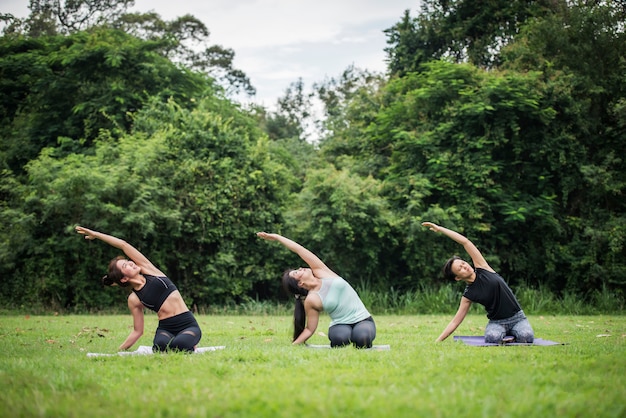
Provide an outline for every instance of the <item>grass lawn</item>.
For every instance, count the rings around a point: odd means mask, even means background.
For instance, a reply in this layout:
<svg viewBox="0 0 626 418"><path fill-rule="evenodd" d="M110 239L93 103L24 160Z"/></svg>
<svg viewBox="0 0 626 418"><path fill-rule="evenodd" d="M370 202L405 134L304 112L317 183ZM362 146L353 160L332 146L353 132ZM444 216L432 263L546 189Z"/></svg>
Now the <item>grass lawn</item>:
<svg viewBox="0 0 626 418"><path fill-rule="evenodd" d="M557 346L473 347L448 339L440 344L433 341L452 317L447 315L375 316L378 329L376 344L389 344L392 350L320 349L290 346L291 318L287 316L196 316L204 332L200 346L226 345L224 350L195 355L174 354L141 356L86 357L87 352L114 352L130 331L131 316L4 316L0 316L0 417L396 417L626 417L626 316L529 316L537 337L567 344ZM454 335L481 335L487 318L483 315L470 315ZM146 332L137 345L150 345L157 322L156 315L146 315ZM309 342L313 344L327 344L328 316L322 315L318 332Z"/></svg>

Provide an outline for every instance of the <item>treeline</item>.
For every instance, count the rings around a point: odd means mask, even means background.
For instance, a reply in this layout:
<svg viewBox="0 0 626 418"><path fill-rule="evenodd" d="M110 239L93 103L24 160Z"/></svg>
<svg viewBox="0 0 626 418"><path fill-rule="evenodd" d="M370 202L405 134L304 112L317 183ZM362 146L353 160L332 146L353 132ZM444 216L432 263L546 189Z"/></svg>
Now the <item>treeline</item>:
<svg viewBox="0 0 626 418"><path fill-rule="evenodd" d="M278 276L286 267L298 266L298 258L256 238L256 230L280 232L307 245L358 288L389 294L439 288L441 264L461 247L420 227L425 219L459 230L473 240L510 284L592 299L601 291L623 296L626 289L626 216L624 196L626 181L626 3L611 1L489 1L477 9L470 0L424 1L416 18L406 12L387 32L388 71L385 75L349 68L336 78L319 81L308 94L301 81L294 82L279 101L276 111L238 104L232 95L255 93L244 72L232 67L234 50L210 45L200 52L186 45L192 40L208 43L209 29L190 15L167 23L155 14L127 14L132 1L71 2L31 1L31 15L23 21L3 14L4 30L0 42L0 170L0 281L0 300L6 308L33 305L79 311L106 308L120 303L126 295L99 286L108 261L118 253L100 242L86 242L72 230L78 224L119 236L134 244L175 281L191 305L201 308L257 300L281 300ZM324 118L312 120L312 100L322 101ZM320 137L313 143L306 139L307 126L317 126Z"/></svg>

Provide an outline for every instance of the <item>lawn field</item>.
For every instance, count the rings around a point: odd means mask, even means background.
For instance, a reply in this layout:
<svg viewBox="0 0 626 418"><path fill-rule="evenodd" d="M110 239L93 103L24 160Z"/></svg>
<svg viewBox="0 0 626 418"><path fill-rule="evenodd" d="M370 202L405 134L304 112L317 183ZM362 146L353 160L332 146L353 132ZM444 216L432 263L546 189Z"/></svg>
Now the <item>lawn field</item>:
<svg viewBox="0 0 626 418"><path fill-rule="evenodd" d="M441 343L433 342L451 318L447 315L375 316L378 329L376 344L390 344L390 351L357 350L351 347L339 349L316 349L290 345L291 317L197 315L204 334L200 346L227 346L223 350L193 355L177 354L137 356L87 357L88 352L113 353L129 332L132 321L129 315L14 316L4 315L0 317L0 417L406 417L626 417L626 316L529 316L537 337L565 343L557 346L473 347L448 339ZM481 335L487 318L483 315L469 315L454 335ZM154 314L146 314L146 332L137 345L150 345L157 320ZM322 315L318 332L309 342L313 344L327 344L328 316Z"/></svg>

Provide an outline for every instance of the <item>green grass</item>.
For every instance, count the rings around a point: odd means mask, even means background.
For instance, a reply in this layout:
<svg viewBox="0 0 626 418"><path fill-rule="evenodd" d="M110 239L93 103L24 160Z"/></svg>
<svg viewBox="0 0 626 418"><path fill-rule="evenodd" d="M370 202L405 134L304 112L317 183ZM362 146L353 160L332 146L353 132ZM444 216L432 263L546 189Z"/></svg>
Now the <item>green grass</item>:
<svg viewBox="0 0 626 418"><path fill-rule="evenodd" d="M626 373L626 316L529 316L538 337L563 342L568 345L545 347L470 347L449 339L440 344L433 341L450 319L450 315L376 316L378 331L377 344L391 344L391 351L366 351L349 348L326 350L290 346L290 316L234 316L198 315L204 334L200 346L225 345L227 349L196 355L173 354L144 356L87 358L86 352L113 352L128 333L131 322L129 315L39 316L6 316L0 316L0 417L405 417L625 417L626 411L624 377ZM485 315L470 315L454 335L476 335L482 333L486 320ZM153 314L146 317L146 333L137 345L150 345L157 320ZM327 344L327 337L315 334L310 343ZM327 332L328 317L323 315L319 331Z"/></svg>

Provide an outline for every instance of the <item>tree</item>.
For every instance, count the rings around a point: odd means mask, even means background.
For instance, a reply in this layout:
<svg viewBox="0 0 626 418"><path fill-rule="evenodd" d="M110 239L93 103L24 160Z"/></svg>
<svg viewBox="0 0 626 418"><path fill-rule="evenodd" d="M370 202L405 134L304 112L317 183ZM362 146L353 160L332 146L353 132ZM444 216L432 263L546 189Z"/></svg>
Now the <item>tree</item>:
<svg viewBox="0 0 626 418"><path fill-rule="evenodd" d="M348 125L360 116L365 119L365 115L360 115L363 111L368 112L362 105L364 100L357 100L361 98L365 99L376 94L383 83L382 75L357 68L350 65L339 77L327 79L321 82L315 83L313 87L316 95L323 105L323 118L320 124L324 137L335 137L350 129ZM358 102L361 106L357 109L353 109L352 106Z"/></svg>
<svg viewBox="0 0 626 418"><path fill-rule="evenodd" d="M217 80L227 93L235 95L241 93L253 95L257 92L243 71L233 68L234 50L217 45L207 46L210 33L206 25L193 16L188 14L165 22L157 13L129 13L128 9L134 5L134 0L30 0L29 7L31 15L22 20L6 15L2 18L6 23L3 31L6 36L24 35L30 37L61 35L68 35L100 27L109 27L118 29L144 40L158 43L162 47L159 51L163 56L192 70L206 72Z"/></svg>
<svg viewBox="0 0 626 418"><path fill-rule="evenodd" d="M31 13L30 17L25 21L29 23L28 27L32 30L34 26L32 23L39 21L50 21L50 27L56 26L60 34L68 34L82 31L97 26L101 26L109 22L115 21L120 18L130 6L134 5L134 0L65 0L62 5L61 0L29 0L29 9ZM34 32L30 32L31 36Z"/></svg>
<svg viewBox="0 0 626 418"><path fill-rule="evenodd" d="M365 178L352 174L347 169L338 170L331 166L326 166L321 168L309 170L302 190L288 209L286 216L287 227L300 242L304 242L335 270L354 285L365 286L369 289L387 290L389 283L386 278L396 277L403 268L402 263L392 263L394 250L397 246L393 224L386 202L380 193L381 183L370 177Z"/></svg>
<svg viewBox="0 0 626 418"><path fill-rule="evenodd" d="M191 106L190 99L212 86L211 81L203 76L178 67L159 54L161 41L142 41L117 30L99 28L89 32L81 32L66 36L31 38L0 38L0 93L7 98L0 106L2 144L0 148L0 164L17 172L44 147L54 146L72 152L87 148L103 128L117 135L128 132L132 125L133 113L140 109L149 96L172 97Z"/></svg>
<svg viewBox="0 0 626 418"><path fill-rule="evenodd" d="M579 156L574 160L575 169L562 176L562 191L559 195L560 209L563 218L561 222L568 238L559 250L568 255L568 263L563 263L562 268L572 268L580 274L567 279L567 288L572 289L584 288L587 292L605 285L624 289L625 282L620 272L624 268L625 222L626 207L621 196L624 192L626 167L624 159L620 157L626 132L623 113L626 91L626 35L624 24L626 9L624 2L598 1L575 2L558 14L531 22L521 31L517 42L506 48L503 53L505 67L518 71L526 71L530 68L541 69L551 91L561 96L553 106L559 113L558 121L563 142L575 142Z"/></svg>
<svg viewBox="0 0 626 418"><path fill-rule="evenodd" d="M120 28L126 32L145 40L167 40L167 47L162 51L166 57L192 70L206 72L217 81L225 90L228 95L236 95L242 93L251 96L256 93L256 89L252 86L248 77L244 72L233 67L235 52L231 49L217 45L205 46L198 49L196 45L205 45L208 40L210 33L207 27L199 20L193 16L188 14L170 21L163 21L157 13L127 13L122 15L112 23L113 27Z"/></svg>
<svg viewBox="0 0 626 418"><path fill-rule="evenodd" d="M114 138L102 130L90 155L81 154L57 155L54 148L47 148L27 165L28 182L20 185L10 179L2 183L7 205L0 208L0 219L15 225L0 232L0 275L15 278L0 290L0 298L8 305L29 301L67 309L86 309L103 308L120 299L118 292L108 294L98 284L108 261L117 254L115 249L82 241L71 228L80 224L111 233L133 243L174 280L187 297L190 305L200 308L215 304L244 301L248 298L277 293L280 283L269 274L282 259L272 255L256 237L255 232L262 229L274 230L282 221L281 208L289 190L284 187L293 180L283 165L274 161L269 153L269 143L251 119L228 102L209 95L198 102L198 108L189 110L172 100L164 104L158 97L138 113L133 133Z"/></svg>
<svg viewBox="0 0 626 418"><path fill-rule="evenodd" d="M407 234L403 256L407 266L424 266L422 260L443 259L453 248L441 248L442 254L424 254L420 222L427 217L461 230L499 256L490 261L515 280L546 284L555 290L589 294L604 286L623 292L625 282L617 272L624 268L624 206L622 200L625 168L619 155L624 137L624 16L623 2L584 1L571 3L539 2L531 6L532 17L519 24L517 32L493 53L500 70L478 61L480 67L490 67L488 72L478 71L475 66L443 63L471 60L470 49L451 47L440 34L449 32L443 20L423 14L429 26L405 16L392 33L397 44L390 64L391 80L382 91L356 100L352 107L367 106L364 119L344 112L346 126L352 127L326 141L323 150L332 150L333 161L348 160L385 184L384 192ZM410 273L437 277L437 270L428 267ZM439 3L455 13L463 2ZM523 248L511 243L523 242Z"/></svg>
<svg viewBox="0 0 626 418"><path fill-rule="evenodd" d="M446 59L459 63L468 62L483 68L497 67L500 63L499 50L511 42L520 29L529 19L543 16L559 3L548 0L490 0L478 2L468 0L426 0L421 2L421 11L417 18L412 19L407 10L400 22L385 31L388 38L387 43L388 67L390 74L401 76L413 71L419 71L422 64L431 60Z"/></svg>
<svg viewBox="0 0 626 418"><path fill-rule="evenodd" d="M383 150L387 163L378 175L385 180L387 197L400 218L403 230L419 235L421 229L419 225L433 208L441 208L436 222L464 219L462 224L450 226L470 228L482 236L480 242L489 249L485 252L502 255L503 261L493 260L493 266L524 272L524 276L517 274L518 279L532 281L537 258L545 258L548 248L534 237L559 236L554 203L555 185L548 180L572 166L573 161L552 159L549 149L555 149L557 144L546 141L545 134L555 114L549 103L544 102L538 74L519 75L514 73L484 73L469 65L450 64L441 61L425 64L424 71L393 81L386 89L385 106L368 129L370 148L375 153ZM418 262L424 258L423 240L409 234L405 254L407 264L417 269L413 274L422 274L426 271L436 278L438 267L425 267ZM509 244L512 235L522 242L535 243L532 252ZM575 152L574 146L564 152Z"/></svg>
<svg viewBox="0 0 626 418"><path fill-rule="evenodd" d="M308 128L311 122L313 109L312 101L313 93L305 93L305 87L301 78L299 80L290 84L285 90L283 96L278 98L276 104L276 110L272 111L258 107L253 107L252 112L268 135L272 140L291 139L295 139L299 141L305 141L310 134Z"/></svg>

